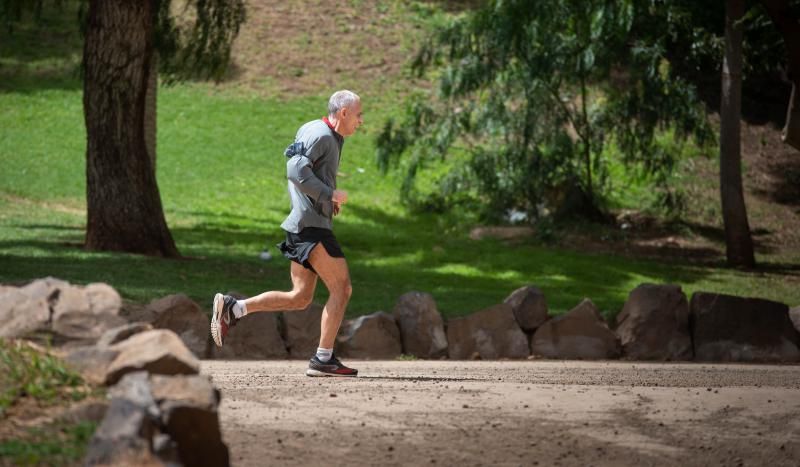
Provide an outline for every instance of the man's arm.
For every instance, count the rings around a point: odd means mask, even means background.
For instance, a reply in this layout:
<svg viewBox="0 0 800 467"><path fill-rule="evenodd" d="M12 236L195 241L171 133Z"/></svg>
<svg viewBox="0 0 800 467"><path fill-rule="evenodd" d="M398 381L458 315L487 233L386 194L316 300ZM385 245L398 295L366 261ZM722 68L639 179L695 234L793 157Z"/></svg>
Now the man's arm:
<svg viewBox="0 0 800 467"><path fill-rule="evenodd" d="M318 201L331 201L332 199L334 190L319 179L314 173L312 169L314 162L318 159L323 156L327 148L327 142L323 137L315 141L307 148L300 143L296 143L288 148L286 154L291 156L287 162L287 178L303 193Z"/></svg>

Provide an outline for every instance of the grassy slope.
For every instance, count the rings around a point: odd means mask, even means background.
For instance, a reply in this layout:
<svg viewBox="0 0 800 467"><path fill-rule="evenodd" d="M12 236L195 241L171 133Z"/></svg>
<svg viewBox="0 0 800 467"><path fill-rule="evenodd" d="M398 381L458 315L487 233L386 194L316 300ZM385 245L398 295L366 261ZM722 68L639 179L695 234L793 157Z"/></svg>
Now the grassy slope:
<svg viewBox="0 0 800 467"><path fill-rule="evenodd" d="M116 287L128 301L145 302L169 293L184 292L205 305L216 290L235 290L245 294L289 286L286 261L279 257L267 263L258 259L258 251L281 240L279 225L288 209L282 152L300 123L321 116L330 85L320 78L336 64L324 62L287 75L284 68L267 69L261 63L277 60L288 51L316 50L320 41L348 49L356 48L360 37L374 40L334 75L364 95L366 124L363 132L348 140L342 160L340 186L350 192L352 199L336 222L337 233L349 259L355 290L348 316L390 309L400 294L413 289L432 292L445 316L469 313L502 300L514 288L531 282L542 287L553 310L565 311L587 296L612 316L619 310L629 291L640 282L678 282L689 292L700 289L771 298L794 304L800 303L798 282L780 273L751 274L712 267L638 260L612 254L586 254L579 243L568 250L527 241L512 247L495 240L470 241L467 227L456 219L410 215L398 205L395 178L379 176L375 168L373 138L384 119L398 108L397 96L407 90L397 61L405 58L421 23L417 11L396 6L394 2L346 2L332 10L335 17L326 33L282 29L278 14L293 3L251 9L251 21L242 36L234 79L219 86L191 84L162 88L159 95L158 178L168 221L185 260L164 260L119 254L85 252L80 248L85 220L84 175L85 136L82 121L80 83L65 72L70 67L48 56L41 60L0 46L0 160L0 282L20 282L49 274L79 283L105 281ZM75 47L63 39L51 56L71 57ZM278 54L259 58L259 41ZM320 287L316 301L324 301L324 287ZM305 41L306 46L292 49L291 45ZM297 9L301 24L306 10Z"/></svg>

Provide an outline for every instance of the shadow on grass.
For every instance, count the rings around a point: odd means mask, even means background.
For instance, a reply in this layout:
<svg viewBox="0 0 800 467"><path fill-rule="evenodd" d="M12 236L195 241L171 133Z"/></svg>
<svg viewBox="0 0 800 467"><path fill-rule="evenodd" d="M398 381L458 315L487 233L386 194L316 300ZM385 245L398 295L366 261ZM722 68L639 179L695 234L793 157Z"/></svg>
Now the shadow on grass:
<svg viewBox="0 0 800 467"><path fill-rule="evenodd" d="M391 310L399 296L412 290L432 293L444 317L462 316L500 302L515 289L526 284L536 284L545 293L550 309L559 312L571 309L587 296L610 318L618 312L631 289L641 281L666 282L687 285L701 280L711 272L706 269L631 260L609 255L596 255L552 249L534 244L511 247L497 240L471 241L465 233L438 229L435 221L424 217L405 217L384 212L377 207L348 206L355 215L352 222L337 222L336 232L347 256L354 288L348 318L380 310ZM184 293L203 304L217 291L236 290L246 295L290 287L289 262L278 255L274 246L270 246L274 260L260 261L258 254L265 244L282 236L279 228L265 230L253 222L261 220L231 215L221 216L197 212L200 223L191 227L175 227L172 231L180 250L191 260L171 260L127 254L90 252L64 244L83 237L79 228L38 223L29 225L50 233L31 232L29 238L0 241L0 282L18 283L45 276L55 276L75 283L106 282L117 288L124 298L142 303L173 293ZM324 303L328 292L318 286L317 303Z"/></svg>

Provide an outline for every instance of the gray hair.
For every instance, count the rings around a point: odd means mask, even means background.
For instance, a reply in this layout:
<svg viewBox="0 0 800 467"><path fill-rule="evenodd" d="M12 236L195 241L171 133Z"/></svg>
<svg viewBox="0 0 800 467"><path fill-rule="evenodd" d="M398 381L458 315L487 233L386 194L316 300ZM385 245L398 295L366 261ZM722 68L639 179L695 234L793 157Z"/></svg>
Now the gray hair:
<svg viewBox="0 0 800 467"><path fill-rule="evenodd" d="M352 91L346 90L341 90L334 93L330 98L328 104L328 116L334 116L342 109L351 106L356 102L360 101L360 97Z"/></svg>

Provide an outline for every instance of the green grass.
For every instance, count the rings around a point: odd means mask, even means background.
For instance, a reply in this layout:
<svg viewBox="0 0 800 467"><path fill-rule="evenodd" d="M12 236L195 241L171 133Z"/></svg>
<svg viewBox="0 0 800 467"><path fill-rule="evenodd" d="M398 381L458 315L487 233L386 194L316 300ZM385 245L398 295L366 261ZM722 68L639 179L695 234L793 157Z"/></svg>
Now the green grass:
<svg viewBox="0 0 800 467"><path fill-rule="evenodd" d="M288 211L283 150L300 124L321 115L325 97L307 97L285 102L218 95L209 87L190 85L161 88L159 99L158 179L167 219L184 260L167 260L124 254L87 252L81 249L85 219L84 138L80 91L59 89L0 94L0 280L16 284L49 274L77 283L100 281L114 285L127 301L144 302L179 291L206 305L216 290L233 290L249 295L265 290L289 288L288 262L280 257L264 263L257 255L265 245L271 248L283 238L279 225ZM800 288L779 274L747 273L727 269L642 261L554 248L531 240L512 247L496 240L470 241L467 228L458 218L408 214L398 203L396 177L382 177L375 168L373 138L381 121L393 107L381 101L376 109L366 102L366 128L346 142L339 184L352 195L335 228L349 261L355 291L347 315L351 317L391 308L401 294L415 289L432 293L445 317L463 315L497 303L519 286L532 283L541 287L553 312L564 312L587 296L610 316L619 311L629 291L642 282L679 282L687 292L705 290L764 297L794 304L800 303ZM325 300L324 287L320 287L316 301Z"/></svg>
<svg viewBox="0 0 800 467"><path fill-rule="evenodd" d="M80 465L97 424L93 422L84 421L76 424L59 424L37 429L29 429L23 438L0 441L0 460L6 459L13 465L50 465L54 466L75 465Z"/></svg>

